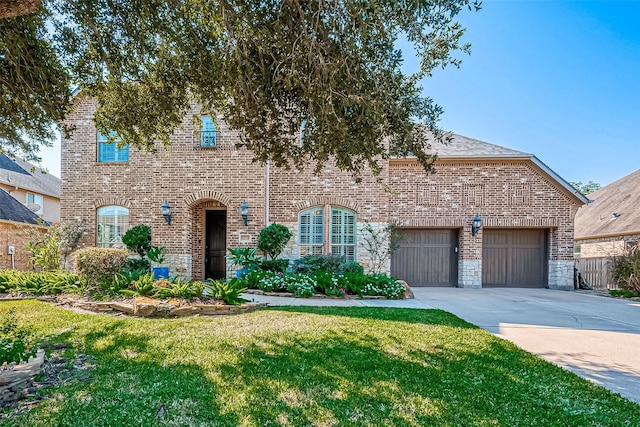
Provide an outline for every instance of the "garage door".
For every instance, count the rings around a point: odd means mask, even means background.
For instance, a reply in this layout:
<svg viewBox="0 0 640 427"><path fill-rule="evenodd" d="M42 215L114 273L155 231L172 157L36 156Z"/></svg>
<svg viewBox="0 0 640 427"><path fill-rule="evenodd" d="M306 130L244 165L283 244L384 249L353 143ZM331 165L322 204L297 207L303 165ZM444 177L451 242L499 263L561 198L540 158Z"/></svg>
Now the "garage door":
<svg viewBox="0 0 640 427"><path fill-rule="evenodd" d="M411 286L453 286L457 284L457 230L429 229L404 229L399 231L403 236L400 246L392 255L391 268L391 276L404 280Z"/></svg>
<svg viewBox="0 0 640 427"><path fill-rule="evenodd" d="M484 286L513 287L545 287L547 283L547 269L546 230L530 229L526 230L520 229L507 230L483 229L482 280Z"/></svg>

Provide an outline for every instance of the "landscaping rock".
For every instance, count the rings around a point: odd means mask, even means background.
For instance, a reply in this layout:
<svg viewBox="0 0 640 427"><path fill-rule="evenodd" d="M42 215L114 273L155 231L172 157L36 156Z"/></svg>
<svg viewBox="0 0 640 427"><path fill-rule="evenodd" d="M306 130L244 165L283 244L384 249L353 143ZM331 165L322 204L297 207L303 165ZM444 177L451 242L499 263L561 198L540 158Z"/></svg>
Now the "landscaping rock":
<svg viewBox="0 0 640 427"><path fill-rule="evenodd" d="M402 296L401 299L414 299L415 297L413 292L409 286L405 281L399 280L400 283L404 286L405 290L405 291Z"/></svg>

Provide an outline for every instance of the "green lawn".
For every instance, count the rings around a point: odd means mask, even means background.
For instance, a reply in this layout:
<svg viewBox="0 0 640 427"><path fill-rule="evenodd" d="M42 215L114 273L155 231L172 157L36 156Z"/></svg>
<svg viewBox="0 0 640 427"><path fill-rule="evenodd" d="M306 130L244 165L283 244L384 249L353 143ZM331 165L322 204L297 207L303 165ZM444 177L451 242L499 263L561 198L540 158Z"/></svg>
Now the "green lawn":
<svg viewBox="0 0 640 427"><path fill-rule="evenodd" d="M158 320L111 317L107 315L82 315L34 301L0 302L0 317L14 306L23 324L31 325L42 337L73 328L56 339L74 344L74 349L98 357L92 382L70 383L49 391L52 398L38 405L28 413L5 420L9 426L131 426L135 425L216 426L429 426L614 426L639 425L640 406L544 361L444 311L429 310L364 308L276 308L239 316ZM169 411L156 420L156 411L164 404Z"/></svg>

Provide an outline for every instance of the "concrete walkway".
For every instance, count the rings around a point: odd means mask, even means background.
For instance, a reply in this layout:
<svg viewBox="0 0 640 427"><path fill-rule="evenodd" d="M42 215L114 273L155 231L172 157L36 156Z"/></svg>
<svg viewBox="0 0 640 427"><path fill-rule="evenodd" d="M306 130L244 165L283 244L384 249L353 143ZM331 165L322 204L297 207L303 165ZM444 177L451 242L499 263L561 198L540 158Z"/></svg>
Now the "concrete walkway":
<svg viewBox="0 0 640 427"><path fill-rule="evenodd" d="M388 300L356 300L312 299L273 297L245 294L246 298L261 302L268 302L273 306L286 305L396 307L425 309L436 308L445 310L502 338L510 340L522 348L626 397L640 403L640 364L637 356L640 351L640 302L627 301L599 296L584 291L568 292L543 289L513 289L413 288L417 299L396 301Z"/></svg>

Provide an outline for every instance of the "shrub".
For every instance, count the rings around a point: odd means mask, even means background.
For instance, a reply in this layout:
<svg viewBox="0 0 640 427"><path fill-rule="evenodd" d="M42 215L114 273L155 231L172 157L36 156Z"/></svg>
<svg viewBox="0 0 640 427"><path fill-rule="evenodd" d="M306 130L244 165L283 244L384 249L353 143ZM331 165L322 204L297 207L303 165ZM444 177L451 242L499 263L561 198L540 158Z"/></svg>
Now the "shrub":
<svg viewBox="0 0 640 427"><path fill-rule="evenodd" d="M153 295L157 298L179 298L188 300L194 298L202 298L205 287L204 283L200 281L192 281L187 279L177 278L172 282L170 282L165 279L160 279L154 283L154 291Z"/></svg>
<svg viewBox="0 0 640 427"><path fill-rule="evenodd" d="M125 249L105 248L85 248L76 252L76 267L78 272L87 279L90 285L94 286L100 284L103 280L111 278L121 271L128 260L129 253Z"/></svg>
<svg viewBox="0 0 640 427"><path fill-rule="evenodd" d="M240 280L233 279L225 283L221 282L222 281L211 280L211 284L207 286L209 296L216 299L221 300L230 305L237 305L245 301L247 301L240 297L241 293L245 291L247 287L243 287Z"/></svg>
<svg viewBox="0 0 640 427"><path fill-rule="evenodd" d="M141 258L145 258L146 253L152 247L151 242L151 227L147 225L142 224L129 228L122 238L122 242L129 250L137 253Z"/></svg>
<svg viewBox="0 0 640 427"><path fill-rule="evenodd" d="M0 366L6 363L19 363L23 361L28 361L30 357L36 356L37 348L35 345L32 332L27 328L19 326L15 313L15 309L11 308L0 324Z"/></svg>
<svg viewBox="0 0 640 427"><path fill-rule="evenodd" d="M339 277L331 273L320 270L316 272L315 278L316 288L317 290L329 296L346 296L346 292L343 287L340 286L339 281Z"/></svg>
<svg viewBox="0 0 640 427"><path fill-rule="evenodd" d="M300 259L295 260L292 268L294 273L308 274L313 275L319 270L322 270L333 273L337 271L339 267L344 261L344 257L340 256L324 255L308 255Z"/></svg>
<svg viewBox="0 0 640 427"><path fill-rule="evenodd" d="M245 270L251 271L258 268L261 261L261 257L257 255L257 248L232 248L228 250L231 253L225 257L230 261L232 265L239 267Z"/></svg>
<svg viewBox="0 0 640 427"><path fill-rule="evenodd" d="M64 293L71 293L82 294L86 288L86 284L82 277L77 275L62 271L50 272L41 272L10 270L0 270L0 291L5 291L19 294L38 295L52 295Z"/></svg>
<svg viewBox="0 0 640 427"><path fill-rule="evenodd" d="M313 277L303 274L296 275L291 275L287 277L287 282L286 287L287 291L291 292L297 297L309 297L314 295L315 291L317 285Z"/></svg>
<svg viewBox="0 0 640 427"><path fill-rule="evenodd" d="M365 220L365 225L361 228L362 244L369 254L371 259L370 271L375 274L380 273L383 269L386 262L389 261L393 253L400 247L400 243L402 236L398 231L397 225L387 223L384 227L376 229L369 222Z"/></svg>
<svg viewBox="0 0 640 427"><path fill-rule="evenodd" d="M352 273L359 274L364 274L364 267L357 262L353 261L347 261L349 262L341 263L336 272L338 274Z"/></svg>
<svg viewBox="0 0 640 427"><path fill-rule="evenodd" d="M613 281L622 289L634 292L639 295L640 291L640 246L633 246L622 255L614 258L611 264L611 276Z"/></svg>
<svg viewBox="0 0 640 427"><path fill-rule="evenodd" d="M289 260L285 259L274 259L270 260L262 260L260 263L260 269L269 272L285 272L287 269L289 264Z"/></svg>
<svg viewBox="0 0 640 427"><path fill-rule="evenodd" d="M288 278L292 275L284 273L277 273L275 274L268 274L264 276L262 280L257 283L257 287L261 290L265 292L276 292L287 291Z"/></svg>
<svg viewBox="0 0 640 427"><path fill-rule="evenodd" d="M59 269L61 256L60 249L60 242L58 236L54 233L47 233L45 239L39 242L28 241L26 245L30 252L30 257L29 261L36 269L44 271L53 271Z"/></svg>
<svg viewBox="0 0 640 427"><path fill-rule="evenodd" d="M154 292L154 286L155 280L153 274L149 273L142 276L137 280L132 282L128 289L123 289L119 292L128 296L138 297L139 296L151 296Z"/></svg>
<svg viewBox="0 0 640 427"><path fill-rule="evenodd" d="M259 288L259 284L265 277L269 275L269 272L261 270L253 270L244 275L239 280L244 287L254 289Z"/></svg>
<svg viewBox="0 0 640 427"><path fill-rule="evenodd" d="M616 297L631 298L640 296L639 292L632 291L625 289L619 289L615 290L609 290L609 294L612 296Z"/></svg>
<svg viewBox="0 0 640 427"><path fill-rule="evenodd" d="M259 234L258 241L258 249L271 258L274 259L278 257L292 236L292 234L286 226L272 222L269 226L262 229Z"/></svg>
<svg viewBox="0 0 640 427"><path fill-rule="evenodd" d="M385 274L375 274L371 275L365 275L364 278L365 283L360 292L360 295L378 295L387 297L393 299L399 299L403 294L405 290L403 285L395 279L390 277Z"/></svg>
<svg viewBox="0 0 640 427"><path fill-rule="evenodd" d="M149 272L151 267L149 260L146 258L129 258L124 266L123 265L122 271L124 274L131 275L135 275L135 277L131 280L135 280L141 276Z"/></svg>

